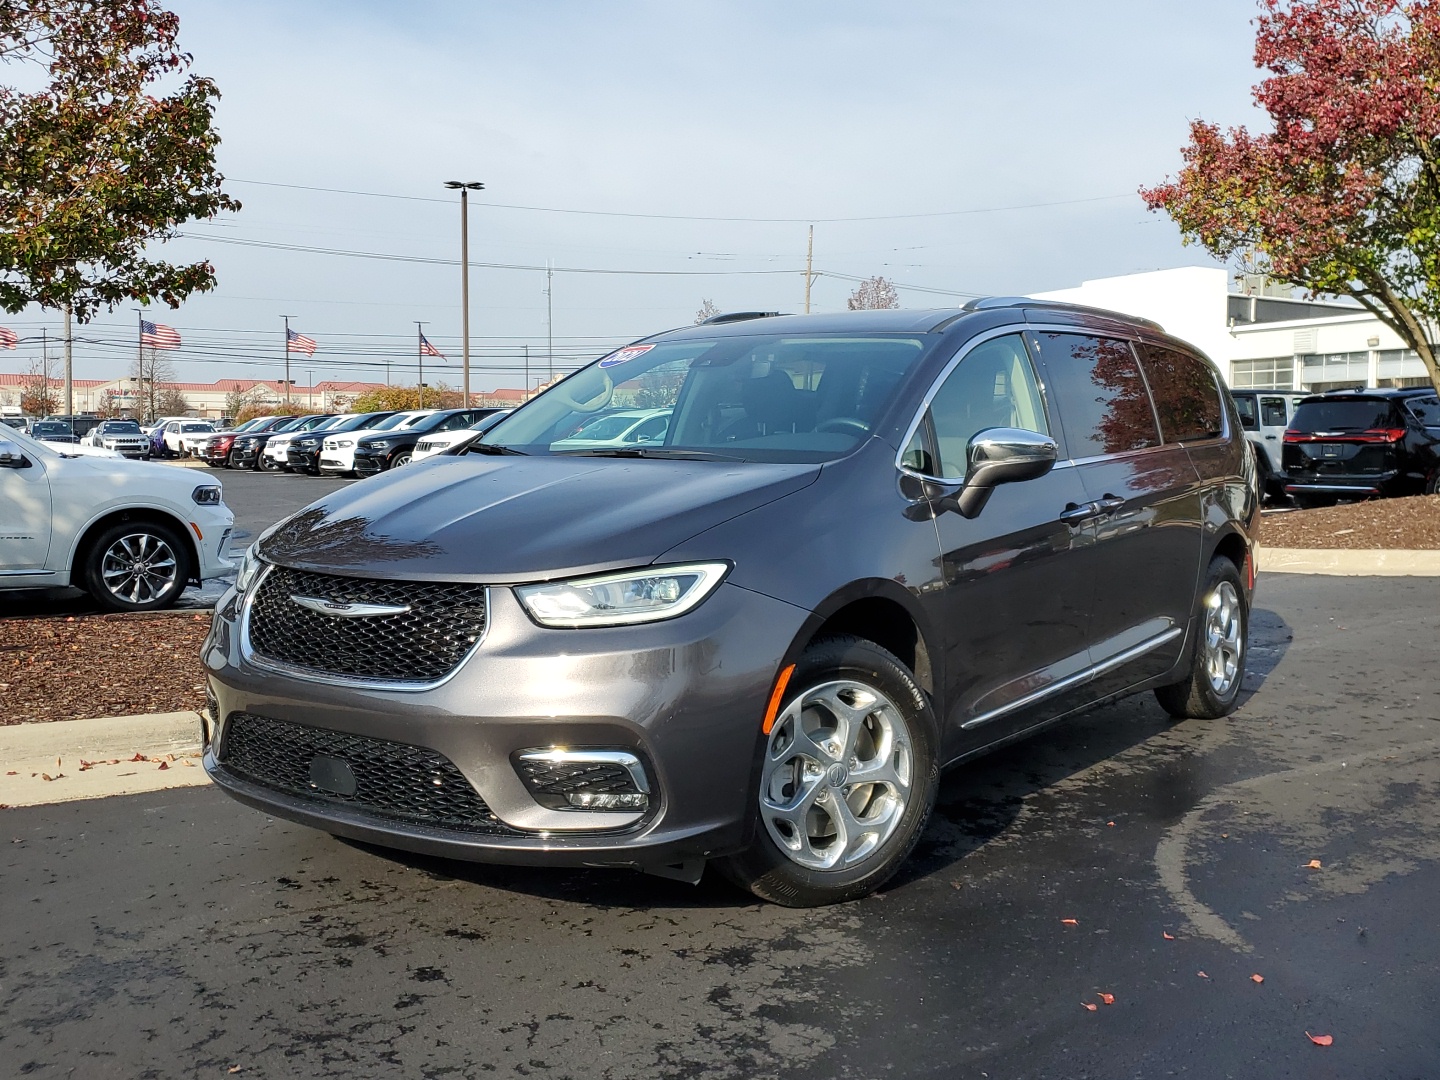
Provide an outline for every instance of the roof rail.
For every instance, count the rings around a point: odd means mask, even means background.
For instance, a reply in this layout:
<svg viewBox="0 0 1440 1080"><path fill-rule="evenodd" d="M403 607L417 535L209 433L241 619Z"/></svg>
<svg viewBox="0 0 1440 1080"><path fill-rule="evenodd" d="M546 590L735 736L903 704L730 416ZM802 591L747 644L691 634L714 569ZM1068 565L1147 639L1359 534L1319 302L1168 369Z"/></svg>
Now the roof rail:
<svg viewBox="0 0 1440 1080"><path fill-rule="evenodd" d="M722 313L703 320L699 325L714 325L758 319L778 316L783 313L776 311L742 311L740 312Z"/></svg>
<svg viewBox="0 0 1440 1080"><path fill-rule="evenodd" d="M1164 327L1156 321L1103 308L1060 301L1044 300L1020 296L994 296L969 300L962 307L968 311L987 310L1000 308L1025 307L1069 311L1121 319L1137 323L1163 333Z"/></svg>

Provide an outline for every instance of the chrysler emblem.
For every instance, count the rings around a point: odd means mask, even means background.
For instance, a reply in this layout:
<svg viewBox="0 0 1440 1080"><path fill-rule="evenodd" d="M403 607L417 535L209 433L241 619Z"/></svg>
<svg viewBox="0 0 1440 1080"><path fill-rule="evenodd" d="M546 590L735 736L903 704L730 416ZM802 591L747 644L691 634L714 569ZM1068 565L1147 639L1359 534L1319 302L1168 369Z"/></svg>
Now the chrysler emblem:
<svg viewBox="0 0 1440 1080"><path fill-rule="evenodd" d="M290 599L298 605L325 615L347 618L392 616L408 614L411 609L409 605L387 605L339 602L326 599L292 594Z"/></svg>

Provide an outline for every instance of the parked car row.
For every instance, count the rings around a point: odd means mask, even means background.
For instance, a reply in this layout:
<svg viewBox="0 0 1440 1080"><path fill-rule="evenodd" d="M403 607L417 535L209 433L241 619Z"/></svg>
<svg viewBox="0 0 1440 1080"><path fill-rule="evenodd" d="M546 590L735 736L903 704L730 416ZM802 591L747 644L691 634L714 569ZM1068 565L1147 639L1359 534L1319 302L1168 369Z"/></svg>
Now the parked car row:
<svg viewBox="0 0 1440 1080"><path fill-rule="evenodd" d="M304 473L311 475L368 476L407 464L415 457L428 456L445 448L432 446L417 454L417 444L424 438L446 438L446 446L457 446L480 435L490 419L509 410L479 408L437 409L260 417L230 432L213 433L195 453L213 467Z"/></svg>
<svg viewBox="0 0 1440 1080"><path fill-rule="evenodd" d="M1440 397L1433 388L1380 389L1360 388L1309 394L1288 391L1244 390L1232 391L1246 436L1255 451L1256 464L1265 493L1272 498L1290 497L1301 507L1333 505L1338 499L1440 493Z"/></svg>

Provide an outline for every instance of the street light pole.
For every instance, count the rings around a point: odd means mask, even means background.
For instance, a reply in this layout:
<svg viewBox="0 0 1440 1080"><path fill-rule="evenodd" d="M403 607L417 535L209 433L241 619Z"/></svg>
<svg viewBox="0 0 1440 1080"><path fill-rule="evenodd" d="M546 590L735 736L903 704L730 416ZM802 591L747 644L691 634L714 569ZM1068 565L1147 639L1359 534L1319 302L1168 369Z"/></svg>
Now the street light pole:
<svg viewBox="0 0 1440 1080"><path fill-rule="evenodd" d="M463 404L467 409L470 404L470 347L469 324L468 255L468 190L484 190L484 183L452 181L443 183L446 188L459 190L461 197L461 252L462 306L462 384Z"/></svg>

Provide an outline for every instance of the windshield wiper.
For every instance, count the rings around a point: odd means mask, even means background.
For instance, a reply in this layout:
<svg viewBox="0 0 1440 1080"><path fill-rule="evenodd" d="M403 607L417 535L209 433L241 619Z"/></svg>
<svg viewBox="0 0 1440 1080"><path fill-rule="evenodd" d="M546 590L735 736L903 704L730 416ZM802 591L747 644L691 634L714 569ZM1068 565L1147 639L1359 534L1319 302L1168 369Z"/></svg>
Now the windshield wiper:
<svg viewBox="0 0 1440 1080"><path fill-rule="evenodd" d="M553 451L556 455L634 458L702 460L722 461L745 461L742 457L715 453L707 451L682 448L650 447L603 447L601 448L573 449Z"/></svg>
<svg viewBox="0 0 1440 1080"><path fill-rule="evenodd" d="M471 442L464 447L463 452L468 454L472 452L493 455L514 455L527 456L524 451L497 444L486 444L482 442Z"/></svg>

